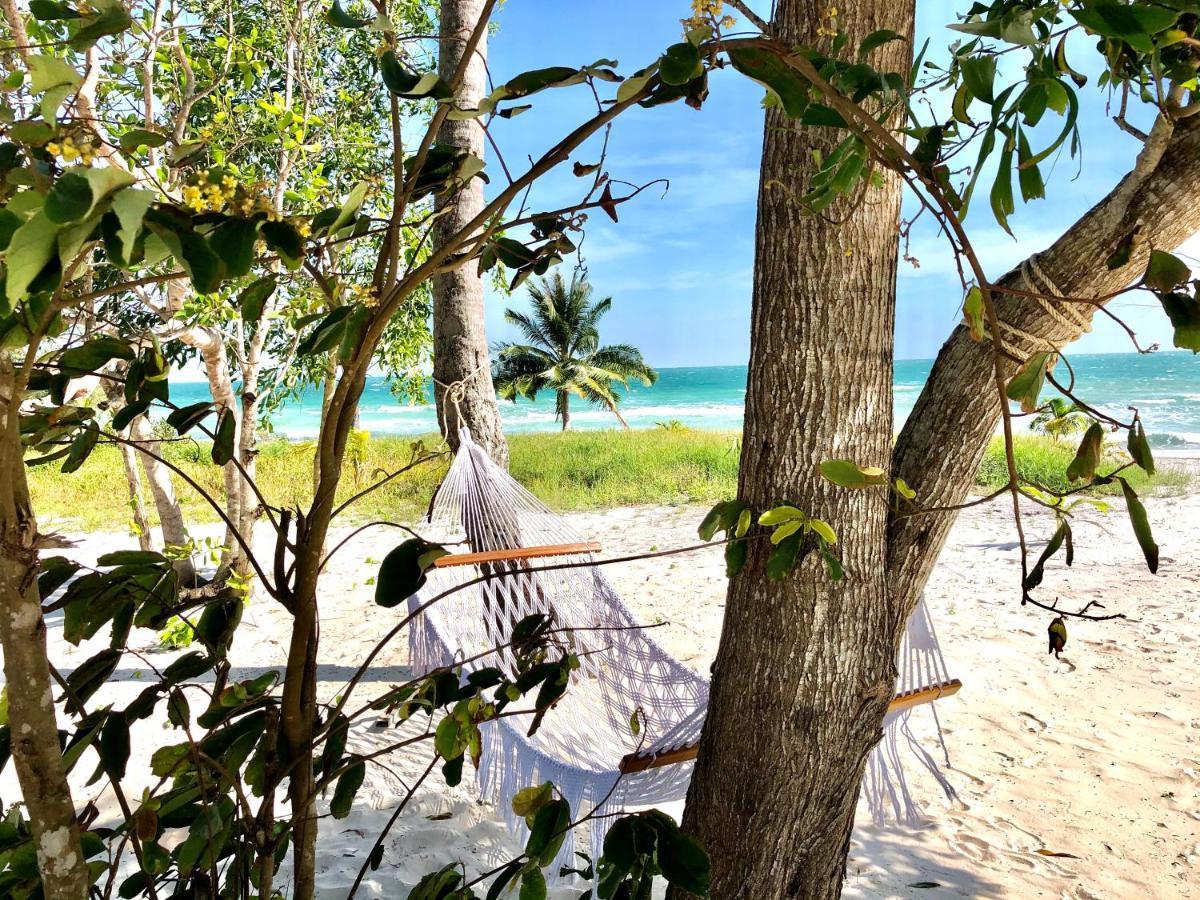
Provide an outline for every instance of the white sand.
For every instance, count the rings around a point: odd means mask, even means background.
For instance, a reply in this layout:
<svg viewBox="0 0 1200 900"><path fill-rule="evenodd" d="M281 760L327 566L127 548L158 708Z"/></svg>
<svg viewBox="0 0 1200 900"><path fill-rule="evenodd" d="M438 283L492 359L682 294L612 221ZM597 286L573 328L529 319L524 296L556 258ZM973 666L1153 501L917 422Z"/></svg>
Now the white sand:
<svg viewBox="0 0 1200 900"><path fill-rule="evenodd" d="M966 683L961 694L938 704L954 767L948 773L962 799L948 803L924 773L917 776L918 795L925 799L930 824L916 831L860 827L855 834L846 897L1183 897L1200 893L1200 496L1149 502L1164 560L1158 577L1147 574L1119 502L1108 515L1083 511L1075 528L1077 557L1073 572L1053 566L1042 594L1074 608L1093 598L1130 619L1104 623L1069 622L1070 641L1060 661L1046 654L1047 614L1018 606L1018 562L1012 525L1002 504L964 512L929 587L928 598L952 672ZM470 780L457 790L423 789L388 839L383 863L358 896L403 897L420 874L463 858L474 871L480 859L514 851L515 845L488 807L475 802ZM644 622L667 622L655 636L695 669L706 671L717 648L726 586L718 550L610 567L607 574ZM400 613L374 606L370 584L377 562L400 537L382 528L358 537L336 556L326 575L321 632L321 691L327 698L337 693L357 663ZM354 810L345 821L323 820L320 896L342 897L395 804L423 763L393 756L372 769ZM609 555L694 543L700 507L625 509L569 516L579 530L602 540ZM243 678L283 663L289 616L264 600L250 606L232 655ZM146 684L147 664L127 655L113 684L91 703L127 702ZM363 693L380 691L406 675L403 637L382 654ZM76 649L62 641L60 619L49 623L53 660L68 671L106 644L106 635ZM180 739L154 719L134 728L135 755L143 761L153 747ZM84 560L133 541L125 535L89 534L70 552ZM160 668L174 656L155 650L152 634L134 633L148 660ZM366 726L356 730L352 745L368 749L391 737ZM1046 514L1030 510L1029 534L1043 540L1054 527ZM17 794L11 765L0 780L0 792L8 801ZM95 763L89 754L73 775L81 786ZM102 811L113 814L111 792L99 791ZM141 793L136 759L129 794ZM79 787L78 801L97 795L98 789ZM555 898L576 897L578 889L555 890ZM936 881L937 891L910 887ZM1041 856L1039 849L1072 857Z"/></svg>

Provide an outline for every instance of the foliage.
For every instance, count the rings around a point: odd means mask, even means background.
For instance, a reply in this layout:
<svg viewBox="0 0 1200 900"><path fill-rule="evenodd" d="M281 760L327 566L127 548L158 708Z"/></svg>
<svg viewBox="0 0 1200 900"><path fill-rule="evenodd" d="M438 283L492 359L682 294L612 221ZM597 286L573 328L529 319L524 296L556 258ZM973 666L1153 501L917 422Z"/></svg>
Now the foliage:
<svg viewBox="0 0 1200 900"><path fill-rule="evenodd" d="M1030 423L1031 430L1043 433L1057 440L1087 429L1089 418L1079 406L1061 397L1054 397L1049 400L1045 406Z"/></svg>
<svg viewBox="0 0 1200 900"><path fill-rule="evenodd" d="M611 308L611 298L591 301L592 287L574 273L569 284L558 273L528 288L533 309L532 316L508 309L504 317L522 332L527 344L500 343L496 347L498 356L493 375L497 391L502 398L514 401L519 397L532 400L544 389L556 394L556 417L562 421L563 431L569 426L569 396L574 395L593 403L607 406L625 426L617 408L620 401L615 384L626 386L633 378L651 386L657 379L657 373L644 363L640 351L629 345L600 346L598 322Z"/></svg>

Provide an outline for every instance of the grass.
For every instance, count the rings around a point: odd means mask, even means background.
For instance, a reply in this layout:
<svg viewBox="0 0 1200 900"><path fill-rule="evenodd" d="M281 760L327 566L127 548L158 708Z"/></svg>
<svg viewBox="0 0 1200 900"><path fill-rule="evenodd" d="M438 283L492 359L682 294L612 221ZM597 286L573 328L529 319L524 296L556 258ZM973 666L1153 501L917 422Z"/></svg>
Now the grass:
<svg viewBox="0 0 1200 900"><path fill-rule="evenodd" d="M712 503L732 496L736 489L738 454L737 433L656 429L652 430L521 434L509 437L512 474L553 509L574 510L645 504ZM28 470L36 513L45 524L68 530L125 530L130 519L120 454L113 446L100 446L80 470L67 476L51 465ZM259 462L259 486L273 505L306 505L311 498L313 445L272 439L262 441ZM418 468L365 497L349 509L347 522L376 519L411 520L421 516L447 465L441 461ZM1017 444L1019 468L1024 477L1052 489L1066 489L1065 469L1074 453L1073 445L1038 437L1021 437ZM366 441L357 465L348 464L340 492L342 500L371 483L380 473L398 470L409 457L410 438L378 437ZM165 443L166 458L214 496L221 494L221 472L210 463L208 446L191 442ZM1149 480L1142 472L1130 470L1130 479L1139 493L1182 493L1191 481L1185 473L1168 470ZM1002 448L998 440L992 444L980 469L979 490L994 490L1006 481ZM187 522L216 521L217 515L198 494L177 477L177 487ZM1113 493L1112 485L1097 490Z"/></svg>

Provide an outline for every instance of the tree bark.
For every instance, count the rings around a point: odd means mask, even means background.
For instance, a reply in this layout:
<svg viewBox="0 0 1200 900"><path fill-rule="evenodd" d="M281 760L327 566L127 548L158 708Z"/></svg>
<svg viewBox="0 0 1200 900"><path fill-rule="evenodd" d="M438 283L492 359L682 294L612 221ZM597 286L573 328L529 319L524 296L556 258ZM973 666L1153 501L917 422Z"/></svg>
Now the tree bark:
<svg viewBox="0 0 1200 900"><path fill-rule="evenodd" d="M567 392L563 391L558 393L557 403L562 425L562 432L568 430L570 426L569 395Z"/></svg>
<svg viewBox="0 0 1200 900"><path fill-rule="evenodd" d="M459 427L468 426L475 441L498 463L507 468L508 454L491 374L491 364L484 317L484 293L482 279L474 265L466 265L432 279L433 309L433 363L434 393L439 422L451 447L457 449ZM441 4L439 73L448 80L456 71L463 54L463 47L483 13L483 0L446 0ZM440 247L484 208L483 183L476 178L446 201L437 203L441 214L434 227L434 247ZM447 120L441 125L437 142L466 150L482 159L485 154L483 129L476 120ZM459 97L461 105L472 106L486 94L486 35L468 64Z"/></svg>
<svg viewBox="0 0 1200 900"><path fill-rule="evenodd" d="M0 556L0 635L9 707L12 755L30 823L46 900L85 900L89 882L73 800L62 760L51 686L45 627L36 579L38 560L38 535L27 486L17 418L19 395L11 359L0 357L0 402L5 419L0 437Z"/></svg>
<svg viewBox="0 0 1200 900"><path fill-rule="evenodd" d="M838 138L826 129L798 127L775 109L766 116L759 196L750 357L738 497L757 511L786 501L837 526L846 578L835 584L811 554L783 582L768 581L763 568L771 547L752 543L746 567L730 584L722 635L713 672L709 710L683 823L708 849L713 865L712 896L722 898L837 897L840 893L859 787L867 755L877 741L896 675L891 648L903 624L889 608L886 576L888 500L884 491L849 491L821 479L817 464L832 457L886 467L891 448L893 331L901 188L893 174L862 203L842 202L837 224L805 214L794 198L808 188L796 175L813 171L812 150L828 153ZM870 32L885 28L912 35L913 0L839 2L838 22L853 46ZM787 0L778 4L773 33L791 43L816 44L826 5ZM871 61L883 71L906 71L911 45L897 41L878 50Z"/></svg>
<svg viewBox="0 0 1200 900"><path fill-rule="evenodd" d="M1150 248L1173 250L1200 229L1200 123L1190 117L1179 122L1159 147L1154 133L1132 172L1045 251L1033 257L1036 272L1026 262L1000 279L1000 286L1082 298L1106 295L1133 283L1144 273ZM929 378L896 443L892 474L904 479L916 492L921 507L954 506L965 500L1001 412L992 377L990 343L972 341L960 325L942 347ZM958 514L951 512L900 518L891 523L888 566L894 599L903 615L914 607ZM999 319L1061 348L1078 338L1084 329L1060 311L1066 303L1054 304L1054 313L1036 300L997 293L996 300ZM1128 265L1109 271L1106 261L1121 240L1137 227L1139 238ZM1081 314L1079 322L1091 322L1095 307L1069 304ZM1013 601L1020 602L1019 585L1013 580ZM1086 400L1088 384L1077 386Z"/></svg>

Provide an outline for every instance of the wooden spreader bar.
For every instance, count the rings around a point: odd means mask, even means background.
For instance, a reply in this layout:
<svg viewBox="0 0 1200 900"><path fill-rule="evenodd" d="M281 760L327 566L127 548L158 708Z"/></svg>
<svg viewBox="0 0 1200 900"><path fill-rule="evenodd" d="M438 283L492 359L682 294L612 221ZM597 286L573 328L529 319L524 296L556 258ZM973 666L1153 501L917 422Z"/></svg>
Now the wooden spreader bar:
<svg viewBox="0 0 1200 900"><path fill-rule="evenodd" d="M486 563L560 556L587 554L600 552L602 548L600 542L581 542L565 544L534 546L472 553L452 554L440 557L434 562L434 566L440 568L445 567L482 564Z"/></svg>
<svg viewBox="0 0 1200 900"><path fill-rule="evenodd" d="M647 752L629 754L622 758L618 770L626 774L678 763L693 759L698 755L699 744L695 743L653 755ZM931 702L957 693L962 688L962 681L955 679L950 681L895 695L889 704L888 711L894 712Z"/></svg>

